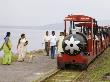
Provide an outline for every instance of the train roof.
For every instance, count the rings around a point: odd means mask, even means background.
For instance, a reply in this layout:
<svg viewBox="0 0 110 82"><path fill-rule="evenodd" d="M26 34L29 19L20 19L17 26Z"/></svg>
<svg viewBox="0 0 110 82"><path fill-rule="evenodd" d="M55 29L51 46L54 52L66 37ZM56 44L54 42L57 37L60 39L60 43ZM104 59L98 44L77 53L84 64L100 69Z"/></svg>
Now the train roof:
<svg viewBox="0 0 110 82"><path fill-rule="evenodd" d="M83 15L67 15L69 16L65 17L64 21L68 21L81 22L92 22L92 20L96 20L91 17Z"/></svg>

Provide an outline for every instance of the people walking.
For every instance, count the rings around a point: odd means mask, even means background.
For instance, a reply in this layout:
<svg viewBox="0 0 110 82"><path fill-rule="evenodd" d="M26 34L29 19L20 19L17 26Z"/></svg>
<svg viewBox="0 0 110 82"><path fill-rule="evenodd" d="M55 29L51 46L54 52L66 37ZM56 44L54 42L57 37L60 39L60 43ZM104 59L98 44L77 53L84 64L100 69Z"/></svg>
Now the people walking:
<svg viewBox="0 0 110 82"><path fill-rule="evenodd" d="M10 65L11 64L12 52L11 53L12 44L10 38L11 33L9 32L7 32L6 35L5 39L4 37L4 42L0 50L3 50L4 54L3 56L3 60L2 64L6 65Z"/></svg>
<svg viewBox="0 0 110 82"><path fill-rule="evenodd" d="M58 38L57 46L58 54L61 54L63 52L62 43L64 39L64 33L62 32L60 32L60 36Z"/></svg>
<svg viewBox="0 0 110 82"><path fill-rule="evenodd" d="M22 62L22 60L23 62L26 54L26 46L28 43L28 42L25 37L25 34L21 34L21 37L18 42L17 49L19 56L18 57L18 61Z"/></svg>
<svg viewBox="0 0 110 82"><path fill-rule="evenodd" d="M55 31L52 31L52 35L50 37L50 41L51 53L51 58L54 59L55 54L55 50L57 39L57 37L55 35Z"/></svg>
<svg viewBox="0 0 110 82"><path fill-rule="evenodd" d="M48 31L46 31L46 35L44 37L45 46L46 56L49 56L49 38L50 40Z"/></svg>

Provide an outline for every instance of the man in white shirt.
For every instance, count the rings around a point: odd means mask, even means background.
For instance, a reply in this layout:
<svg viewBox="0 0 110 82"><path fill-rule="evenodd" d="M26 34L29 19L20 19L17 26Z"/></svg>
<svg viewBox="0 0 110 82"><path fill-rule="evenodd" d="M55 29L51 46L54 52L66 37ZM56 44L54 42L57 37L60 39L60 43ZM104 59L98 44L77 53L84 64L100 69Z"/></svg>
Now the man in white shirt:
<svg viewBox="0 0 110 82"><path fill-rule="evenodd" d="M45 48L47 55L45 56L49 56L49 38L50 40L48 31L46 31L46 35L44 37L45 44Z"/></svg>
<svg viewBox="0 0 110 82"><path fill-rule="evenodd" d="M57 37L55 35L55 31L52 31L52 35L50 37L50 41L51 53L51 58L54 59L55 51L56 44L57 40Z"/></svg>

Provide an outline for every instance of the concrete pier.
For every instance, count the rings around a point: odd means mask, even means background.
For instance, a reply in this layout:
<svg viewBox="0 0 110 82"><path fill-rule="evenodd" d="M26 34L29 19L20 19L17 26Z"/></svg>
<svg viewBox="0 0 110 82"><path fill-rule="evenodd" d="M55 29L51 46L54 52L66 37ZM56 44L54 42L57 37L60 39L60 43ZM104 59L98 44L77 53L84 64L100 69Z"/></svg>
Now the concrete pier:
<svg viewBox="0 0 110 82"><path fill-rule="evenodd" d="M49 74L50 73L51 73L56 70L57 66L56 61L56 59L52 59L48 56L46 56L40 55L42 56L37 56L33 59L32 63L27 62L29 61L19 62L14 62L10 65L0 65L0 82L31 82L39 79Z"/></svg>

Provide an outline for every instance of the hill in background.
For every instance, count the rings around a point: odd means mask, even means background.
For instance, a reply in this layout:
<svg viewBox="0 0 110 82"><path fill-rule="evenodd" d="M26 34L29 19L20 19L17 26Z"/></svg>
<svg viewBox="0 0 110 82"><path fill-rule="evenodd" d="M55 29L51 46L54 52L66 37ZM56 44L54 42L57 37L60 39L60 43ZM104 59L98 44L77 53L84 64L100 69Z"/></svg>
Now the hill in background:
<svg viewBox="0 0 110 82"><path fill-rule="evenodd" d="M22 29L26 29L24 28L28 29L35 30L33 29L37 30L35 29L40 30L63 30L64 28L64 23L58 23L54 24L50 24L42 26L0 26L0 28L11 28ZM99 22L98 20L98 25L101 26L110 26L110 20L100 20Z"/></svg>

